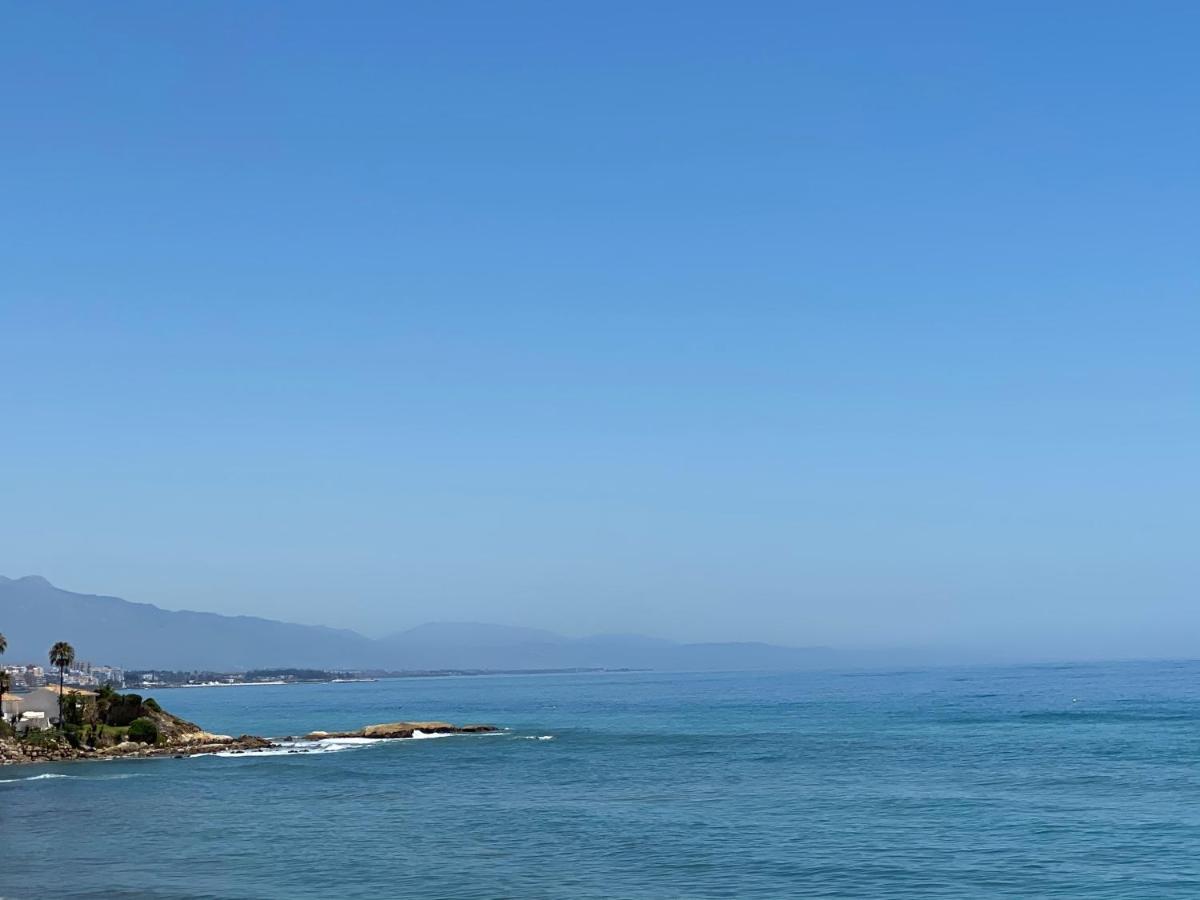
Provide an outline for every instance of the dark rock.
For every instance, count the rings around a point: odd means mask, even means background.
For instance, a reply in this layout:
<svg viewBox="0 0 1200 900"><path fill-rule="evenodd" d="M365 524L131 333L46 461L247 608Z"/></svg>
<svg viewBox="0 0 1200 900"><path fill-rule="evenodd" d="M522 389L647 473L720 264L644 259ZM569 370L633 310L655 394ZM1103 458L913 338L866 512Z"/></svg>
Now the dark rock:
<svg viewBox="0 0 1200 900"><path fill-rule="evenodd" d="M415 732L419 731L423 734L470 734L489 733L499 731L495 726L478 724L459 726L444 722L427 721L425 722L399 722L370 725L354 731L331 732L317 731L307 735L306 740L318 740L334 738L351 738L398 739L412 738Z"/></svg>

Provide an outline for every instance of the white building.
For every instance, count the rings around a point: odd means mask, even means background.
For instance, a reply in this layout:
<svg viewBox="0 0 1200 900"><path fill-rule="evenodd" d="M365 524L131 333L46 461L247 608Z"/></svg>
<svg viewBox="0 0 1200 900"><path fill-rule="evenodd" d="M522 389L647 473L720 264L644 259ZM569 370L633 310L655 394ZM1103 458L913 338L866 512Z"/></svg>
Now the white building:
<svg viewBox="0 0 1200 900"><path fill-rule="evenodd" d="M4 721L9 723L21 714L23 705L21 696L16 695L9 693L0 694L0 712L2 712Z"/></svg>
<svg viewBox="0 0 1200 900"><path fill-rule="evenodd" d="M43 712L23 712L15 725L16 730L21 733L31 731L44 731L49 730L52 726L49 718Z"/></svg>
<svg viewBox="0 0 1200 900"><path fill-rule="evenodd" d="M42 687L20 697L22 713L43 713L48 721L57 721L59 714L59 686L55 684ZM64 694L81 696L85 700L96 696L94 692L66 686L63 690Z"/></svg>
<svg viewBox="0 0 1200 900"><path fill-rule="evenodd" d="M51 726L50 718L45 713L38 711L30 711L25 708L25 696L5 693L0 698L0 706L6 723L13 726L17 731L21 733L31 730L48 730Z"/></svg>

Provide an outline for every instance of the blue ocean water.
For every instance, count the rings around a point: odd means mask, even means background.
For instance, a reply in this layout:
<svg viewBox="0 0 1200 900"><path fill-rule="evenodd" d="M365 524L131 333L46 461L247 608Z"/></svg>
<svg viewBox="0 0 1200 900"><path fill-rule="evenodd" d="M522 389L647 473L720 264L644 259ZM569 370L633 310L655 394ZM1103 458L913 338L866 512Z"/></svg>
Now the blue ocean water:
<svg viewBox="0 0 1200 900"><path fill-rule="evenodd" d="M1160 898L1200 896L1200 662L820 673L624 674L414 679L370 683L170 690L155 695L165 707L216 731L279 736L407 718L492 722L510 729L505 734L384 743L325 753L68 764L0 769L0 896L7 898L146 898L150 900L249 898L615 898L948 897Z"/></svg>

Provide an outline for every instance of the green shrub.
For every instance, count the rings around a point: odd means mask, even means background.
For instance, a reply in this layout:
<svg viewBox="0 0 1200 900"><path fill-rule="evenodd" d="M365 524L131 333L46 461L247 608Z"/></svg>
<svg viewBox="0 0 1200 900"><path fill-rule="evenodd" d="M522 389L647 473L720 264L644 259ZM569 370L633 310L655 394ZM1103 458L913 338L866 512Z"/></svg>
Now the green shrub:
<svg viewBox="0 0 1200 900"><path fill-rule="evenodd" d="M85 699L76 694L65 694L62 698L62 726L81 726L84 722L84 715L87 704Z"/></svg>
<svg viewBox="0 0 1200 900"><path fill-rule="evenodd" d="M142 696L130 693L132 694L116 695L109 701L104 717L104 724L115 726L128 726L136 719L143 716L144 712Z"/></svg>
<svg viewBox="0 0 1200 900"><path fill-rule="evenodd" d="M57 748L60 744L59 736L54 731L46 731L28 730L21 737L22 742L28 745L50 749Z"/></svg>
<svg viewBox="0 0 1200 900"><path fill-rule="evenodd" d="M146 698L143 704L145 708L157 712L162 712L160 705L152 698Z"/></svg>
<svg viewBox="0 0 1200 900"><path fill-rule="evenodd" d="M128 732L128 740L148 744L157 744L159 739L159 730L157 724L149 718L137 718L130 724Z"/></svg>
<svg viewBox="0 0 1200 900"><path fill-rule="evenodd" d="M128 727L106 726L97 726L96 737L96 745L99 747L108 747L113 746L127 740Z"/></svg>

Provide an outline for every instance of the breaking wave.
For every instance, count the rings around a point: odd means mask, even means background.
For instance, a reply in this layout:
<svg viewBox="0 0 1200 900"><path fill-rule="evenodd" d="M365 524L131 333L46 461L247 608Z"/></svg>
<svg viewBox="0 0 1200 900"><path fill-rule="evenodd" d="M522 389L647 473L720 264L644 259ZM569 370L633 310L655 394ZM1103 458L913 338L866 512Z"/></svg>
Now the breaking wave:
<svg viewBox="0 0 1200 900"><path fill-rule="evenodd" d="M455 736L449 733L426 733L419 730L414 730L411 739L424 739L447 738Z"/></svg>
<svg viewBox="0 0 1200 900"><path fill-rule="evenodd" d="M208 755L223 758L232 758L332 753L361 749L377 744L391 743L400 739L344 738L329 738L317 740L280 741L276 746L260 749L224 751Z"/></svg>
<svg viewBox="0 0 1200 900"><path fill-rule="evenodd" d="M224 758L233 758L333 753L361 749L375 745L401 743L412 740L422 740L465 736L446 733L426 733L416 729L411 738L367 738L363 737L329 738L314 740L303 740L281 741L274 747L250 750L236 750L224 751L207 755Z"/></svg>
<svg viewBox="0 0 1200 900"><path fill-rule="evenodd" d="M7 779L0 779L0 784L6 784L55 779L63 779L77 777L68 775L51 773L45 773L37 775L23 778Z"/></svg>
<svg viewBox="0 0 1200 900"><path fill-rule="evenodd" d="M99 775L71 775L56 773L44 773L22 778L0 779L0 784L13 784L27 782L50 780L69 779L95 781L120 780L137 777L145 773L110 773Z"/></svg>

